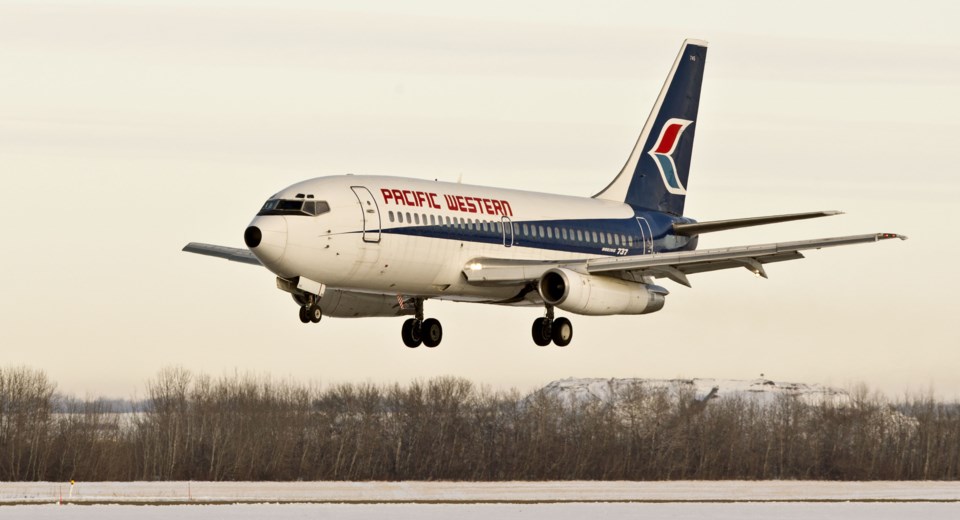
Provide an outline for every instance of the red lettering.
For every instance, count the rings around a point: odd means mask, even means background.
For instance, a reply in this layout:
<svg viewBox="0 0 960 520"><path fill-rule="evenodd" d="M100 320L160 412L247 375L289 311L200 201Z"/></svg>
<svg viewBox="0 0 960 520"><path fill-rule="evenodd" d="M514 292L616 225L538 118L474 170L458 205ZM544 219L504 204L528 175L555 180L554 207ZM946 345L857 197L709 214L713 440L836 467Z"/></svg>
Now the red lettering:
<svg viewBox="0 0 960 520"><path fill-rule="evenodd" d="M457 210L457 202L455 197L450 195L445 194L444 197L446 201L447 206L449 210Z"/></svg>
<svg viewBox="0 0 960 520"><path fill-rule="evenodd" d="M501 202L497 200L493 200L491 201L493 208L493 213L497 215L503 215L503 209L500 203Z"/></svg>
<svg viewBox="0 0 960 520"><path fill-rule="evenodd" d="M393 199L392 194L390 190L388 189L381 189L382 196L385 204L389 203L388 202L388 199Z"/></svg>
<svg viewBox="0 0 960 520"><path fill-rule="evenodd" d="M415 202L411 200L408 196L412 196L412 192L409 190L403 190L402 192L405 203L409 206L416 206Z"/></svg>
<svg viewBox="0 0 960 520"><path fill-rule="evenodd" d="M416 193L416 197L418 204L419 208L423 206L423 202L426 201L426 196L424 192L418 191Z"/></svg>
<svg viewBox="0 0 960 520"><path fill-rule="evenodd" d="M395 190L391 190L391 192L393 196L394 203L399 205L404 203L403 198L402 192L394 189Z"/></svg>
<svg viewBox="0 0 960 520"><path fill-rule="evenodd" d="M466 197L465 200L471 213L476 213L477 209L474 203L474 198L470 197Z"/></svg>
<svg viewBox="0 0 960 520"><path fill-rule="evenodd" d="M435 193L429 193L429 203L431 208L436 209L442 209L436 201L437 194Z"/></svg>
<svg viewBox="0 0 960 520"><path fill-rule="evenodd" d="M486 199L482 199L484 208L486 210L486 214L493 214L494 212L493 208L491 204L491 200L484 198Z"/></svg>
<svg viewBox="0 0 960 520"><path fill-rule="evenodd" d="M463 196L456 196L456 199L458 204L458 208L460 211L467 212L467 211Z"/></svg>
<svg viewBox="0 0 960 520"><path fill-rule="evenodd" d="M501 200L502 206L505 212L506 212L506 216L513 216L512 209L508 201L504 200Z"/></svg>

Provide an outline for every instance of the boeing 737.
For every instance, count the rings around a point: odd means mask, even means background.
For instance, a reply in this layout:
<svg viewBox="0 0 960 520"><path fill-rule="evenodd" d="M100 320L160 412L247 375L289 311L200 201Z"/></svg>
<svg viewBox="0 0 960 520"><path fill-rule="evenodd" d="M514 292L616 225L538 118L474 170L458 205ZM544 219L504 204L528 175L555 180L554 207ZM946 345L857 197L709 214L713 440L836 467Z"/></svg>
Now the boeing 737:
<svg viewBox="0 0 960 520"><path fill-rule="evenodd" d="M740 267L766 278L765 264L803 258L802 251L906 237L888 232L697 251L698 236L704 233L839 214L827 211L700 222L683 215L707 51L706 41L685 40L626 164L607 186L593 197L576 197L398 177L349 175L321 177L294 184L269 197L242 235L247 249L190 242L183 250L263 266L275 274L278 288L293 295L301 323L318 323L322 317L406 317L400 332L406 347L437 347L444 336L440 321L425 317L424 304L429 299L545 308L544 315L533 322L532 333L534 344L568 346L574 334L570 319L555 316L555 309L582 315L639 315L662 310L668 290L654 283L663 278L690 287L689 275Z"/></svg>

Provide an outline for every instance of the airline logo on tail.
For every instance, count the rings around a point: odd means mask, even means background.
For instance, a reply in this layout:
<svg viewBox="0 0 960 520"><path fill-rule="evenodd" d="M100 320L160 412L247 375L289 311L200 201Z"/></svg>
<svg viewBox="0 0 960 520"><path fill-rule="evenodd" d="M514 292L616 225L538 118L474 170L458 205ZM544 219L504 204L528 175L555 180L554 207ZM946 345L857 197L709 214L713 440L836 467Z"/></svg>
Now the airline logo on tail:
<svg viewBox="0 0 960 520"><path fill-rule="evenodd" d="M672 156L683 132L694 121L675 118L671 118L663 125L660 135L654 146L648 153L655 161L661 174L663 181L668 192L675 195L686 195L685 187L681 185L676 166Z"/></svg>

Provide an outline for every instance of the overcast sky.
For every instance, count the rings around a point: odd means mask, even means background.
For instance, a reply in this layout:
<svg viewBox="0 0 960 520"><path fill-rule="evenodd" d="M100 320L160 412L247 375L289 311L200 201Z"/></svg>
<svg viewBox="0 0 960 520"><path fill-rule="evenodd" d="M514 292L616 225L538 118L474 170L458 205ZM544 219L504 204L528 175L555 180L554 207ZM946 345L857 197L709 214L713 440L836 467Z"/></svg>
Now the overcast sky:
<svg viewBox="0 0 960 520"><path fill-rule="evenodd" d="M878 3L874 2L608 2L160 1L0 2L0 173L3 183L0 291L0 365L41 367L69 393L126 397L143 392L143 381L172 364L215 375L252 372L319 383L400 381L443 375L463 376L495 388L531 389L561 377L708 377L825 383L843 387L862 382L893 397L932 390L944 398L960 398L960 334L957 327L960 247L956 238L960 194L955 155L960 136L960 9L955 2ZM826 209L844 210L847 215L703 236L700 248L888 231L906 234L912 239L810 252L807 259L769 266L770 281L740 270L692 276L692 290L663 281L672 292L663 311L648 316L574 317L575 337L571 347L539 349L529 337L530 323L543 311L428 301L427 313L442 320L446 337L441 348L409 350L400 342L401 319L324 319L320 325L302 326L289 295L279 291L267 270L179 252L189 240L242 247L242 231L268 195L304 178L345 173L395 175L579 195L597 193L620 170L685 36L710 41L686 212L704 220Z"/></svg>

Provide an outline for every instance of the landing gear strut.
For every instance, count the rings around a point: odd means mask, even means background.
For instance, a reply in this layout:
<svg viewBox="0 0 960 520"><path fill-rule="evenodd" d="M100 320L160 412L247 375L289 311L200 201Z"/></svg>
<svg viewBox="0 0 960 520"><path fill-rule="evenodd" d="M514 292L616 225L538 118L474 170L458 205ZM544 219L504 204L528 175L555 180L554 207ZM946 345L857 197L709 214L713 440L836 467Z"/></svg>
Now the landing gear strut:
<svg viewBox="0 0 960 520"><path fill-rule="evenodd" d="M416 348L422 344L429 348L433 348L439 345L442 339L442 327L439 321L433 318L423 319L423 299L417 297L415 317L406 320L403 324L401 331L402 340L407 347L412 348Z"/></svg>
<svg viewBox="0 0 960 520"><path fill-rule="evenodd" d="M565 347L571 342L573 333L572 323L566 318L560 318L554 319L554 307L548 305L546 308L546 317L537 318L533 323L532 330L532 336L535 344L542 347L546 346L552 342L559 347Z"/></svg>

